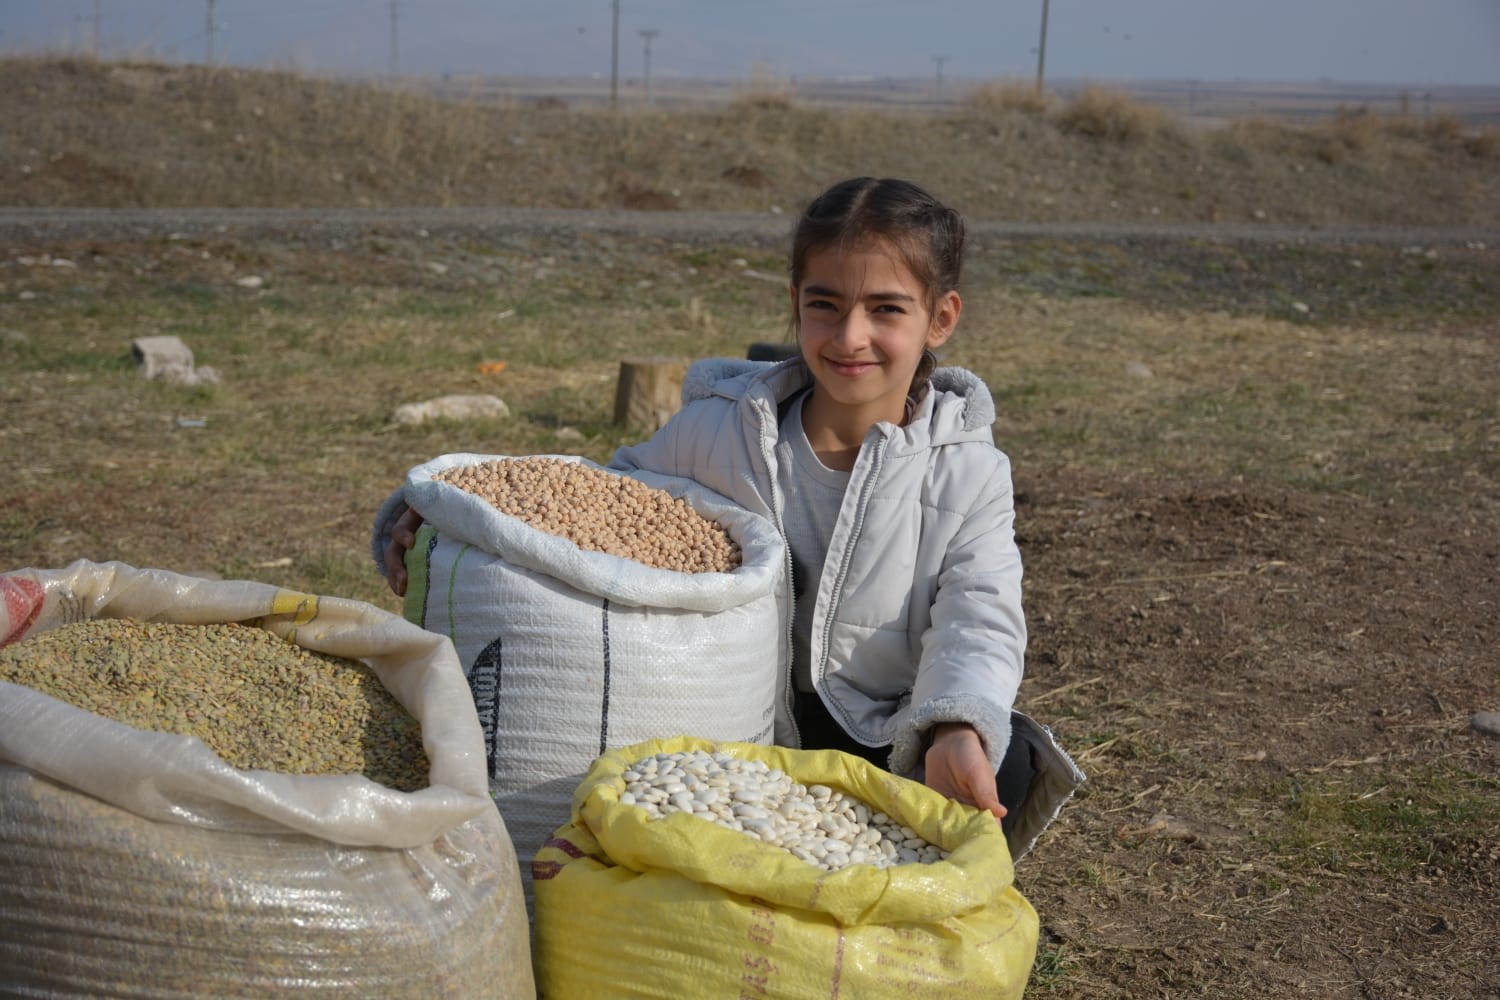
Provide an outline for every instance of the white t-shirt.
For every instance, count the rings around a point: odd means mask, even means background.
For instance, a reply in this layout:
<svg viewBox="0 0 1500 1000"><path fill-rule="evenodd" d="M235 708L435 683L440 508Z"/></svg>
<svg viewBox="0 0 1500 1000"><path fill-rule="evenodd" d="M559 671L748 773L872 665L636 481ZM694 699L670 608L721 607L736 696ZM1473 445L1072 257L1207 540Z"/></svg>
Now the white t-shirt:
<svg viewBox="0 0 1500 1000"><path fill-rule="evenodd" d="M806 437L801 417L802 407L810 393L805 392L789 404L780 425L776 447L777 485L785 499L784 526L792 557L794 605L793 638L794 674L798 691L813 691L810 663L810 633L814 604L830 540L850 477L850 472L829 469L817 457Z"/></svg>

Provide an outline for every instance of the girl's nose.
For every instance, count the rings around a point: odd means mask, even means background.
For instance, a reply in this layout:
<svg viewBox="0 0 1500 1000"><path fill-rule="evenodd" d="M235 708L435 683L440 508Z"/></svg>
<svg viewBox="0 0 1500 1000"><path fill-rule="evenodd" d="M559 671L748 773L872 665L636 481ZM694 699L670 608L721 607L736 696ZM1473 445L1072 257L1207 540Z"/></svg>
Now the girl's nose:
<svg viewBox="0 0 1500 1000"><path fill-rule="evenodd" d="M851 352L865 346L870 341L870 325L866 317L858 310L849 310L842 319L834 339L841 349Z"/></svg>

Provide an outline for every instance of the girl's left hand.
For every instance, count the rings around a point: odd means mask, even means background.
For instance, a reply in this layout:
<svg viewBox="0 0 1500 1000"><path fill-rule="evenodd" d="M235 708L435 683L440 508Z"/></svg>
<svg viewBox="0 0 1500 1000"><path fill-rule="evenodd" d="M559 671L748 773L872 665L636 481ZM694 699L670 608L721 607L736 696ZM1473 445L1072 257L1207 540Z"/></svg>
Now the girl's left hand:
<svg viewBox="0 0 1500 1000"><path fill-rule="evenodd" d="M965 723L943 723L935 726L932 742L925 754L925 784L952 799L991 812L998 820L1006 815L1006 810L999 800L996 787L994 770L990 765L978 735L973 727Z"/></svg>

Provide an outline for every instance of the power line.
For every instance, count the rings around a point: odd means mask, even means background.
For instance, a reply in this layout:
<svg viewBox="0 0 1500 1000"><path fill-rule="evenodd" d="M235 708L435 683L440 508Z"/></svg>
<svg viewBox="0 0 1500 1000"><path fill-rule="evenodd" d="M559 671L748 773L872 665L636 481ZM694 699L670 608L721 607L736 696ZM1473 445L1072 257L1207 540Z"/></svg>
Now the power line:
<svg viewBox="0 0 1500 1000"><path fill-rule="evenodd" d="M652 40L660 33L659 29L642 29L638 32L644 41L644 81L646 102L649 107L653 104L651 77L651 52Z"/></svg>
<svg viewBox="0 0 1500 1000"><path fill-rule="evenodd" d="M215 14L215 0L207 0L206 37L206 66L214 66L214 48L216 27Z"/></svg>
<svg viewBox="0 0 1500 1000"><path fill-rule="evenodd" d="M1038 61L1036 83L1036 92L1041 95L1043 88L1044 70L1049 0L1043 0L1040 39L1038 49Z"/></svg>
<svg viewBox="0 0 1500 1000"><path fill-rule="evenodd" d="M399 73L398 47L398 7L397 0L390 0L390 41L389 64L389 75L394 79Z"/></svg>
<svg viewBox="0 0 1500 1000"><path fill-rule="evenodd" d="M611 64L610 106L613 111L617 106L618 80L618 55L620 11L619 0L612 0L612 10L613 14L612 23Z"/></svg>

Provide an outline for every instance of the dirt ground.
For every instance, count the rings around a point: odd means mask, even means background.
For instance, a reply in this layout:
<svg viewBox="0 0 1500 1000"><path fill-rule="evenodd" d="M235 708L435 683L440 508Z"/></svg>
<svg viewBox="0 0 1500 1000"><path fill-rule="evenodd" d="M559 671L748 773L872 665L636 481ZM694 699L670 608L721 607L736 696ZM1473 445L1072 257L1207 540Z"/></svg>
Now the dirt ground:
<svg viewBox="0 0 1500 1000"><path fill-rule="evenodd" d="M1028 998L1309 997L1363 1000L1500 997L1500 740L1470 731L1475 712L1500 710L1500 536L1483 474L1468 495L1454 463L1407 461L1391 501L1226 476L1190 477L1153 465L1118 476L1033 449L1013 453L1031 642L1019 706L1052 727L1091 779L1017 871L1018 886L1041 915L1042 933ZM226 309L225 338L263 310L333 309L294 277L312 274L310 289L397 282L405 271L380 257L344 257L304 248L281 260L260 244L177 247L171 243L114 246L94 259L83 245L44 242L15 249L87 262L78 270L9 264L6 293L35 289L49 319L15 296L0 304L0 320L28 338L7 347L20 378L4 392L9 420L0 437L14 479L0 497L0 553L9 565L44 565L142 550L149 565L204 566L292 585L358 594L315 560L345 558L369 586L357 543L383 478L377 469L453 449L450 429L397 437L377 430L372 412L313 430L330 457L267 476L253 446L265 407L284 406L283 421L321 392L357 414L370 404L362 385L324 385L311 370L290 391L268 375L194 402L217 428L245 424L229 452L161 436L149 412L188 401L140 402L118 369L84 357L132 328L137 297L164 294L175 311L208 292L214 262L238 252L283 275L285 302L207 298L204 315ZM1217 250L1156 246L1151 267L1133 266L1126 297L1168 304L1239 272L1211 265ZM1261 285L1234 284L1221 294L1248 310L1316 262L1288 250L1260 253ZM1108 246L1038 247L1038 281L1080 271L1097 275ZM262 549L264 510L294 511L312 501L321 514ZM1494 332L1484 319L1459 318L1475 335L1466 364L1492 367ZM57 427L57 453L22 449L28 427ZM180 518L159 499L161 482L176 482L176 505L201 512ZM90 504L76 487L103 475L111 493ZM1424 346L1414 325L1407 359L1449 357ZM85 390L103 393L85 414L69 401ZM1202 273L1187 288L1173 279L1196 260ZM185 314L191 337L212 343L215 335ZM458 280L423 268L422 287ZM456 283L452 304L480 294ZM389 297L368 306L377 313L399 309ZM569 250L600 261L593 242ZM167 314L144 309L145 323L169 322Z"/></svg>
<svg viewBox="0 0 1500 1000"><path fill-rule="evenodd" d="M1092 782L1019 869L1019 882L1042 916L1044 961L1050 947L1066 973L1051 982L1040 967L1030 995L1078 997L1268 996L1457 998L1500 996L1500 835L1454 842L1388 839L1381 832L1402 825L1426 793L1411 777L1450 761L1491 777L1483 794L1494 797L1500 743L1468 731L1473 712L1500 706L1500 676L1495 660L1500 540L1489 522L1389 508L1354 498L1300 495L1233 482L1104 481L1056 468L1036 468L1018 476L1022 546L1028 565L1028 612L1034 629L1023 703L1077 745ZM1400 857L1286 840L1290 822L1307 819L1298 796L1342 790L1347 775L1371 807L1371 838Z"/></svg>

